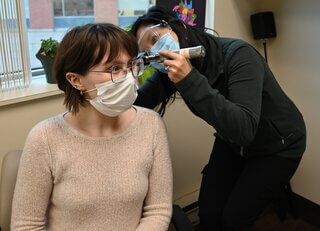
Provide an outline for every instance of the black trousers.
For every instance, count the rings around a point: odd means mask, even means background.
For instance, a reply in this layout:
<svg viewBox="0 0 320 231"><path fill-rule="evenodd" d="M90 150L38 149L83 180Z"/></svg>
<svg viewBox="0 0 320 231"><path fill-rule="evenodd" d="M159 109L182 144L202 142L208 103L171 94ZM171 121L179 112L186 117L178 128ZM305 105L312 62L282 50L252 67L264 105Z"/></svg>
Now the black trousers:
<svg viewBox="0 0 320 231"><path fill-rule="evenodd" d="M253 224L266 207L280 196L282 191L293 175L297 168L301 159L292 159L275 156L270 156L251 158L247 159L234 152L223 140L216 138L212 153L208 164L203 168L201 187L199 197L199 214L201 231L232 231L253 230Z"/></svg>

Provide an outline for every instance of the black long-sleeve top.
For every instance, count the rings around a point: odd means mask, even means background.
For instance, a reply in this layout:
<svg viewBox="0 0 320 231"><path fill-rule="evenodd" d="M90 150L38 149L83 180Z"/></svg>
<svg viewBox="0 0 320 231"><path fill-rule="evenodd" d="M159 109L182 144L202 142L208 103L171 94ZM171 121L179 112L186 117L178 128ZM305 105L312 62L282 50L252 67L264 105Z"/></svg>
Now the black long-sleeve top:
<svg viewBox="0 0 320 231"><path fill-rule="evenodd" d="M170 97L174 92L178 91L192 112L203 119L217 130L218 135L239 150L240 154L248 157L252 156L276 154L286 157L293 158L301 156L304 150L306 132L304 122L301 114L293 103L280 87L262 56L250 45L242 40L223 38L218 38L208 35L209 51L204 59L206 64L202 70L193 69L186 77L174 85L166 75L156 71L154 75L150 77L138 91L138 97L135 104L149 108L153 108L166 98ZM296 151L290 151L293 147L297 146Z"/></svg>

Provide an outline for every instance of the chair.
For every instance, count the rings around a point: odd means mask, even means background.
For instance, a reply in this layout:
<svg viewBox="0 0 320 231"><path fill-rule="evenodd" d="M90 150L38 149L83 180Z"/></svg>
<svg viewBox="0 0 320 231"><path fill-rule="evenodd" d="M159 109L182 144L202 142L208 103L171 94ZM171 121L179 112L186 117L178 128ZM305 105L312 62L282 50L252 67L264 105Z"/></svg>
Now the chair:
<svg viewBox="0 0 320 231"><path fill-rule="evenodd" d="M1 172L0 187L0 231L10 231L10 225L11 211L12 201L16 180L18 170L19 162L22 152L22 150L15 150L13 151L9 151L4 157L2 164Z"/></svg>
<svg viewBox="0 0 320 231"><path fill-rule="evenodd" d="M171 222L172 222L176 231L194 231L194 228L190 220L188 219L183 210L179 205L175 204L173 204L173 213Z"/></svg>

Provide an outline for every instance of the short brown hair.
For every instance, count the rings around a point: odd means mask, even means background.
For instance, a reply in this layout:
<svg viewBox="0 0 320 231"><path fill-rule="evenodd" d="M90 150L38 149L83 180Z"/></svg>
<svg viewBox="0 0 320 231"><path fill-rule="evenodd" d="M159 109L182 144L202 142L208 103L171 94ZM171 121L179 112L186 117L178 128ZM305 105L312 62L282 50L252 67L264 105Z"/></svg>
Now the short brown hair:
<svg viewBox="0 0 320 231"><path fill-rule="evenodd" d="M138 46L134 37L134 36L122 29L112 24L106 23L96 23L94 24L90 24L75 27L66 33L60 44L55 58L54 67L55 78L56 78L59 89L65 92L65 96L64 103L67 109L73 113L77 113L79 110L79 105L84 103L84 98L80 93L80 91L76 89L66 80L66 72L72 72L84 75L94 66L100 63L108 50L110 52L107 62L116 58L120 55L121 52L125 52L134 59L138 53Z"/></svg>

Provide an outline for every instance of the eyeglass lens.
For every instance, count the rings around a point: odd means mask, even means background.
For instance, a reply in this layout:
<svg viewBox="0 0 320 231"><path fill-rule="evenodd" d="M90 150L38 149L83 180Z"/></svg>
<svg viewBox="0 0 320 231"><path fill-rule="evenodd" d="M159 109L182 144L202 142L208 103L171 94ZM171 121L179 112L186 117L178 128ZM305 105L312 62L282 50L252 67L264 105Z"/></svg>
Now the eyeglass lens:
<svg viewBox="0 0 320 231"><path fill-rule="evenodd" d="M165 26L159 24L157 25L145 28L144 31L142 31L138 40L138 43L140 51L144 51L150 49L163 35L172 31L171 27L169 25Z"/></svg>
<svg viewBox="0 0 320 231"><path fill-rule="evenodd" d="M111 81L115 83L122 82L127 75L129 69L131 70L133 77L137 78L138 76L142 74L143 70L143 62L142 62L139 60L132 62L130 66L128 66L125 64L119 64L112 67L111 72Z"/></svg>

